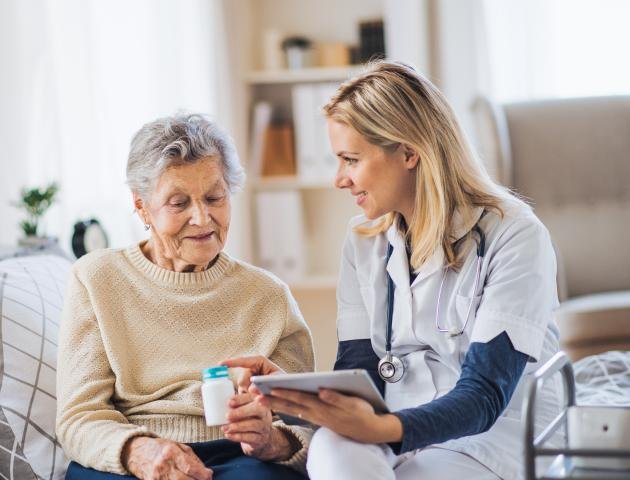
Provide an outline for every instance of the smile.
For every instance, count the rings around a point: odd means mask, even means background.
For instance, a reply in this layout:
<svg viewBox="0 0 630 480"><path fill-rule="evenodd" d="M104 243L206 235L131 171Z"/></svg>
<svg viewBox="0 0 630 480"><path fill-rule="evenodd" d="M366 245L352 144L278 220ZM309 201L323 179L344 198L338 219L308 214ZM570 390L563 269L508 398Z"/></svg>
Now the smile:
<svg viewBox="0 0 630 480"><path fill-rule="evenodd" d="M361 192L356 195L356 204L360 206L364 201L367 195L367 192Z"/></svg>
<svg viewBox="0 0 630 480"><path fill-rule="evenodd" d="M210 233L201 234L196 236L192 236L184 237L187 239L197 241L204 241L208 240L213 236L214 232L208 232Z"/></svg>

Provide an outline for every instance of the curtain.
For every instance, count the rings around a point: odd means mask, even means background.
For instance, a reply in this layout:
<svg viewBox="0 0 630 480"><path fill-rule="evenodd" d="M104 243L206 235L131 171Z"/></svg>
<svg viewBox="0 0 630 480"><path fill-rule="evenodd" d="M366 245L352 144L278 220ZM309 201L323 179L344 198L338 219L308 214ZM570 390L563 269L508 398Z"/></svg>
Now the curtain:
<svg viewBox="0 0 630 480"><path fill-rule="evenodd" d="M483 0L482 30L485 34L485 67L489 69L484 93L500 101L512 101L542 98L624 94L630 93L630 64L627 51L630 44L630 30L627 25L630 14L630 3L626 0Z"/></svg>
<svg viewBox="0 0 630 480"><path fill-rule="evenodd" d="M217 61L226 45L221 1L189 0L178 2L167 0L4 0L0 6L0 58L2 62L0 124L4 154L0 158L0 209L3 225L0 231L0 244L14 244L20 233L17 224L21 214L7 204L16 201L22 186L41 186L55 180L60 186L59 200L45 217L46 234L58 237L62 248L69 251L73 224L80 219L96 217L107 231L111 246L123 247L144 237L141 222L134 214L131 195L125 183L125 167L131 136L147 121L182 110L208 113L229 129L232 125L221 122L222 113L229 112L229 102L218 98L218 90L231 82Z"/></svg>

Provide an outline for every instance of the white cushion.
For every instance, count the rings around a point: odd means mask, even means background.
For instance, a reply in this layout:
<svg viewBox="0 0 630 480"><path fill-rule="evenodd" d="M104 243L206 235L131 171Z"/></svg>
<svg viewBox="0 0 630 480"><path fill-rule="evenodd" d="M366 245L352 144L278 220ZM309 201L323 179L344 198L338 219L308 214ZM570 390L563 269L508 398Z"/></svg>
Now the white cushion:
<svg viewBox="0 0 630 480"><path fill-rule="evenodd" d="M71 262L59 256L49 255L36 255L5 260L0 262L0 447L4 454L10 449L9 462L0 462L0 478L18 479L39 477L49 479L63 479L68 462L56 439L55 431L56 397L55 387L57 344L57 336L66 282L70 270ZM32 472L28 474L26 462L30 465Z"/></svg>

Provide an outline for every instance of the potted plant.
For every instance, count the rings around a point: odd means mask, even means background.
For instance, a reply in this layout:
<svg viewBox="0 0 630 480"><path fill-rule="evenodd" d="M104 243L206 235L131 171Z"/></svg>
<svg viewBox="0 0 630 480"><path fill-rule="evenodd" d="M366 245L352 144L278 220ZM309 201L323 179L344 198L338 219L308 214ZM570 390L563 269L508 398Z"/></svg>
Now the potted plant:
<svg viewBox="0 0 630 480"><path fill-rule="evenodd" d="M288 69L301 69L310 66L311 60L308 54L312 46L312 42L308 38L300 36L293 36L285 39L282 43L282 47L286 54Z"/></svg>
<svg viewBox="0 0 630 480"><path fill-rule="evenodd" d="M26 219L19 223L24 233L25 237L19 241L20 245L27 246L39 246L51 242L40 230L40 220L48 209L52 204L58 191L58 187L56 183L51 183L46 187L40 188L22 189L19 202L14 206L24 209L27 215Z"/></svg>

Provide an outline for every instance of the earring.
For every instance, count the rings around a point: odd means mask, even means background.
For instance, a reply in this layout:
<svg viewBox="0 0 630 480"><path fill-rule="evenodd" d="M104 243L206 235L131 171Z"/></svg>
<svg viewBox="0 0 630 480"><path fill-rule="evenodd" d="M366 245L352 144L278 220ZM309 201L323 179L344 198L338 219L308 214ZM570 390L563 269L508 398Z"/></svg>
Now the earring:
<svg viewBox="0 0 630 480"><path fill-rule="evenodd" d="M151 228L150 224L144 224L144 230L147 231Z"/></svg>

